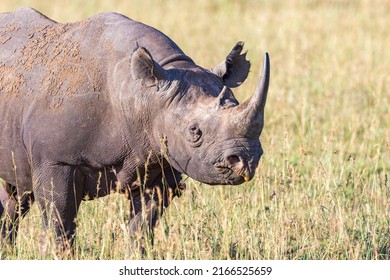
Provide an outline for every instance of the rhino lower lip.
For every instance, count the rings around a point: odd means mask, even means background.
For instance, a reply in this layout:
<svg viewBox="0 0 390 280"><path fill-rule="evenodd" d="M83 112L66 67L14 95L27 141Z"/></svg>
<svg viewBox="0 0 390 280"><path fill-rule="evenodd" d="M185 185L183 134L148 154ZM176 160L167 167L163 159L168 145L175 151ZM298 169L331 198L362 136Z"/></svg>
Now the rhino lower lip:
<svg viewBox="0 0 390 280"><path fill-rule="evenodd" d="M248 169L244 167L237 171L235 172L233 169L234 173L235 173L244 178L245 182L248 182L250 179L250 174L249 169Z"/></svg>

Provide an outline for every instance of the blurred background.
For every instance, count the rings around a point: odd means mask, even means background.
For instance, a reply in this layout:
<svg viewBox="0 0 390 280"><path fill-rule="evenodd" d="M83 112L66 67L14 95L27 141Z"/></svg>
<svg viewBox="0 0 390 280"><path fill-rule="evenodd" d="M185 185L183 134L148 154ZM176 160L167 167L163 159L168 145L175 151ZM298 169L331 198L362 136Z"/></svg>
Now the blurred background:
<svg viewBox="0 0 390 280"><path fill-rule="evenodd" d="M239 88L234 90L237 98L242 101L249 97L255 89L264 52L269 52L271 59L271 81L266 110L266 122L261 139L265 152L255 177L251 182L235 187L211 187L187 179L187 191L167 211L157 229L155 246L149 246L147 258L168 259L390 259L390 105L390 1L348 0L262 0L201 0L197 1L165 0L102 1L60 0L43 1L1 0L0 12L12 11L21 6L31 6L51 18L62 23L78 21L105 11L114 11L157 28L174 40L196 63L208 69L222 61L237 41L244 41L252 67L247 81ZM84 203L80 211L76 259L140 258L139 254L132 249L126 235L127 202L116 195L93 202ZM37 209L22 224L18 249L11 249L10 258L38 258L39 215Z"/></svg>

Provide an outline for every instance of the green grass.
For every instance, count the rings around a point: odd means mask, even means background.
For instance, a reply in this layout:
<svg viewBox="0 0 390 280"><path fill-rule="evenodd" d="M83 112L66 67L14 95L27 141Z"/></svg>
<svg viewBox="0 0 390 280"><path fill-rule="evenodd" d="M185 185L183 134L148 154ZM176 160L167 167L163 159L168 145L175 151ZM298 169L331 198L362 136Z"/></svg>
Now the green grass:
<svg viewBox="0 0 390 280"><path fill-rule="evenodd" d="M201 66L211 67L220 62L237 41L245 41L252 63L252 70L246 83L235 92L238 99L243 100L251 95L257 83L261 61L265 51L270 52L272 75L266 112L266 122L261 139L265 152L254 180L241 186L210 186L187 180L187 190L167 210L157 228L154 247L148 246L146 258L153 259L390 259L390 70L390 1L376 1L311 0L305 1L218 1L206 0L198 1L196 10L192 1L117 1L76 1L52 0L49 4L44 1L0 1L0 11L8 11L23 5L34 6L50 17L62 22L79 20L102 11L114 10L158 28L170 37ZM112 196L82 204L78 218L78 233L75 259L116 259L139 258L139 253L131 247L126 230L126 223L129 209L127 201L119 195ZM29 259L42 258L39 254L40 219L38 209L36 205L22 223L17 247L5 249L9 259ZM54 252L43 258L56 258Z"/></svg>

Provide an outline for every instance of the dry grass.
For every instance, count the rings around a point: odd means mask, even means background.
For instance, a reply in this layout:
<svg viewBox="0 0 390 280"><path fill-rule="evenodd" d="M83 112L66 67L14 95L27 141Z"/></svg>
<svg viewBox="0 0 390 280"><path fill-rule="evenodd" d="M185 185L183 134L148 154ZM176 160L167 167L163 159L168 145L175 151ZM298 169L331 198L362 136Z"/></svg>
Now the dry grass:
<svg viewBox="0 0 390 280"><path fill-rule="evenodd" d="M196 2L196 9L192 1L118 1L76 1L52 0L49 5L43 1L0 1L0 11L12 10L21 5L29 5L37 8L50 17L62 22L79 20L102 11L114 10L158 28L169 36L200 65L210 67L220 62L237 40L244 40L254 67L248 81L235 91L238 98L243 101L254 90L263 53L267 50L271 55L272 78L266 113L266 125L261 138L265 152L254 181L241 186L211 187L187 179L188 187L182 198L175 200L157 227L155 247L148 247L147 258L156 259L390 259L390 72L390 3L386 1L338 1L334 0L282 1L254 1L204 0ZM125 228L129 208L124 198L114 195L97 201L84 203L80 209L76 259L111 259L140 258L139 254L131 248ZM12 259L30 259L39 258L40 217L35 205L33 210L21 224L21 233L16 248L10 250L8 257Z"/></svg>

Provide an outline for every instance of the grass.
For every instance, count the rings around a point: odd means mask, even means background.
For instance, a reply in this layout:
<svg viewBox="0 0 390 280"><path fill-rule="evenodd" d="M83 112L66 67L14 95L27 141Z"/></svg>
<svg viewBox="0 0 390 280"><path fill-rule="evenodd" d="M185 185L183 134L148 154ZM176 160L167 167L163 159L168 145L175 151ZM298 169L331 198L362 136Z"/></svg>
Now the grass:
<svg viewBox="0 0 390 280"><path fill-rule="evenodd" d="M243 100L251 95L256 85L263 52L268 51L271 57L272 78L266 110L266 123L261 139L265 152L255 178L250 182L240 186L212 187L187 179L187 188L182 197L174 200L157 227L154 247L147 246L147 259L390 259L390 77L388 69L390 64L390 3L383 1L310 0L304 1L257 1L207 0L197 1L195 10L191 1L168 0L162 1L77 1L51 0L50 5L40 1L0 1L0 11L8 11L23 5L34 6L50 17L62 22L79 20L102 11L114 10L160 29L171 38L201 66L212 67L221 61L236 41L244 40L253 64L249 80L235 92L238 99ZM118 259L139 258L140 254L131 247L125 228L129 209L127 201L118 194L94 201L83 203L78 218L78 233L75 259ZM20 234L16 248L6 248L9 259L39 259L40 218L35 204L32 211L21 224ZM44 258L56 258L54 252Z"/></svg>

